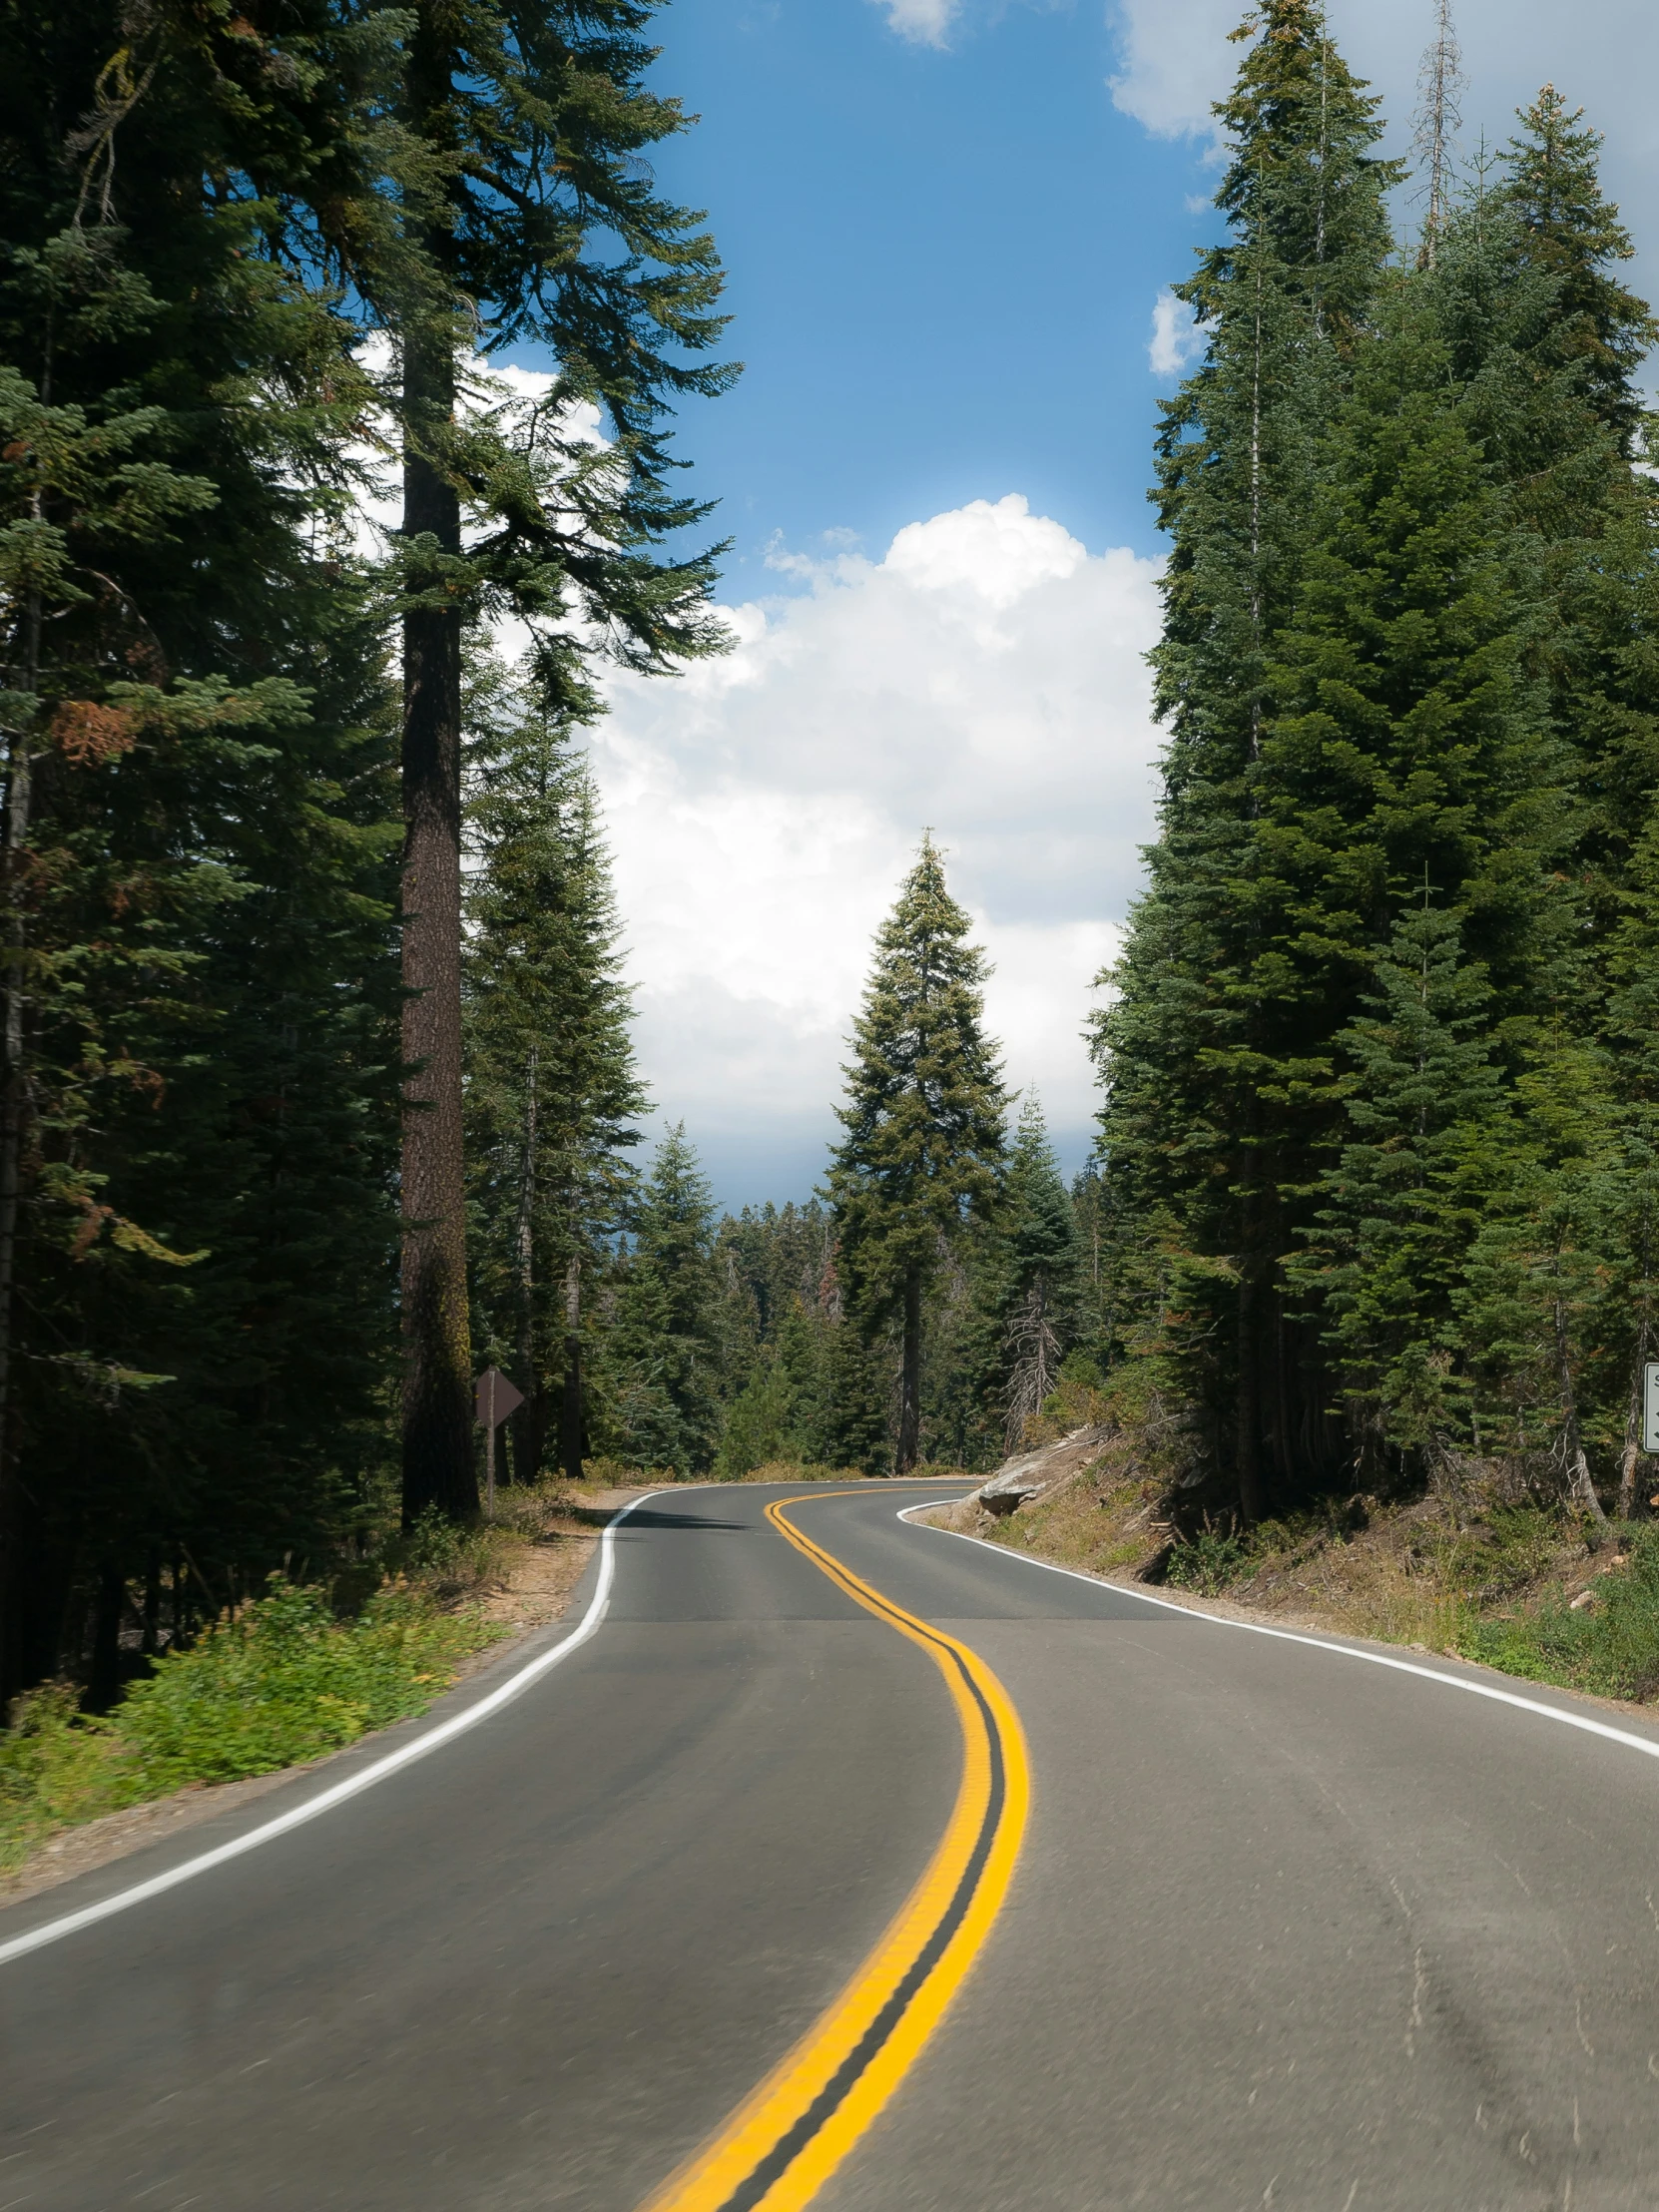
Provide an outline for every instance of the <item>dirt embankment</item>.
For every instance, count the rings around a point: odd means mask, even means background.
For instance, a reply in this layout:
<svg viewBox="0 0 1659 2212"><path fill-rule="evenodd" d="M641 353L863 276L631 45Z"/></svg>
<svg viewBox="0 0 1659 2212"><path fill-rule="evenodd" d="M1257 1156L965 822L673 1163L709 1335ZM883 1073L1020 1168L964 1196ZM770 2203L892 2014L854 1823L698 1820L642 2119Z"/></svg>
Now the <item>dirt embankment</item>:
<svg viewBox="0 0 1659 2212"><path fill-rule="evenodd" d="M1591 1543L1577 1517L1557 1505L1525 1500L1336 1498L1243 1535L1216 1527L1183 1537L1164 1512L1165 1486L1139 1459L1134 1438L1120 1428L1089 1430L1090 1450L1079 1458L1081 1430L1013 1463L973 1494L926 1516L939 1525L1118 1581L1148 1583L1166 1599L1218 1614L1407 1645L1593 1689L1600 1685L1565 1649L1558 1665L1530 1633L1531 1624L1568 1615L1585 1630L1609 1608L1610 1576L1628 1577L1631 1530Z"/></svg>

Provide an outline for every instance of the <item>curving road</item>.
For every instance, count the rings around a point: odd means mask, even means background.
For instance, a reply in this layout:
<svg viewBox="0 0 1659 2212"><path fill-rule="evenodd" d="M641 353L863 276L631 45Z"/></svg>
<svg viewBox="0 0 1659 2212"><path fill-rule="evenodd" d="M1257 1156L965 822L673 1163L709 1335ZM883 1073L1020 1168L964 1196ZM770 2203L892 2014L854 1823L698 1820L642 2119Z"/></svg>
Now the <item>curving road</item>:
<svg viewBox="0 0 1659 2212"><path fill-rule="evenodd" d="M30 1950L24 1939L306 1804L489 1695L525 1664L524 1648L427 1717L177 1840L0 1913L0 2212L338 2207L353 2212L632 2212L643 2204L783 2208L796 2148L843 2123L844 2156L810 2200L825 2212L1603 2212L1659 2205L1659 1728L1440 1661L1413 1672L1331 1643L1239 1629L895 1519L925 1489L882 1483L787 1508L818 1560L765 1515L782 1493L749 1486L659 1494L615 1530L610 1605L595 1634L474 1728L273 1840ZM820 2048L844 1991L871 1981L892 1930L933 1914L933 1949L858 2048L892 2077L853 2124L856 2082L830 2086L764 2174L729 2186L690 2159L798 2051ZM1032 1775L1029 1827L1005 1902L994 1870L1024 1752ZM970 1968L930 2039L904 2025L952 1957ZM1551 1713L1587 1718L1631 1742L1560 1724ZM1486 1684L1549 1710L1466 1694Z"/></svg>

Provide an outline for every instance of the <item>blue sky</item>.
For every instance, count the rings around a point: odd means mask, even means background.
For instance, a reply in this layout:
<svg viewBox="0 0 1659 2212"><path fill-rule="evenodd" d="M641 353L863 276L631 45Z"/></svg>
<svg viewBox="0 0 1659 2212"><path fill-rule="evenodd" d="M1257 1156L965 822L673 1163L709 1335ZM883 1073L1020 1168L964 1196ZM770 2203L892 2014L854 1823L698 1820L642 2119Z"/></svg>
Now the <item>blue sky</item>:
<svg viewBox="0 0 1659 2212"><path fill-rule="evenodd" d="M658 17L659 81L703 121L655 164L665 190L708 211L729 272L730 352L748 365L735 392L687 408L679 443L733 548L722 587L735 651L675 684L618 678L594 742L637 993L640 1058L664 1119L684 1118L725 1204L805 1197L822 1172L846 1036L877 926L924 826L933 828L995 967L986 1005L1011 1088L1039 1093L1068 1168L1087 1156L1095 1091L1082 1033L1141 876L1137 849L1152 833L1158 734L1148 714L1144 653L1157 634L1157 531L1145 498L1157 396L1175 381L1148 358L1155 302L1215 228L1209 109L1237 65L1235 0L675 0ZM1607 133L1604 175L1639 235L1659 235L1659 7L1646 0L1456 0L1467 74L1465 146L1506 135L1511 109L1550 77ZM1404 152L1432 0L1329 0L1339 45L1385 97L1390 151Z"/></svg>
<svg viewBox="0 0 1659 2212"><path fill-rule="evenodd" d="M1150 552L1155 535L1144 495L1153 400L1144 350L1151 302L1160 285L1185 266L1208 221L1185 206L1200 177L1191 144L1153 140L1107 96L1115 45L1098 9L1013 7L943 51L896 37L869 0L679 0L663 15L661 80L704 120L657 168L665 187L710 210L730 273L733 351L748 364L737 392L689 414L683 437L737 542L728 589L742 595L775 531L801 546L837 527L882 547L905 522L1015 489L1091 545L1130 543Z"/></svg>

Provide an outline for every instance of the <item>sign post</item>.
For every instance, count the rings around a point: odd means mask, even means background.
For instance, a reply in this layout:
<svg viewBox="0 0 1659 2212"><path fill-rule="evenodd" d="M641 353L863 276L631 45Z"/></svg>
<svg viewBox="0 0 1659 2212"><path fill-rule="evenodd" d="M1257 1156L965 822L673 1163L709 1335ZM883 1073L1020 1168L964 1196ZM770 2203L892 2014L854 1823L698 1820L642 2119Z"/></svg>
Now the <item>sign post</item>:
<svg viewBox="0 0 1659 2212"><path fill-rule="evenodd" d="M523 1394L493 1366L477 1379L475 1394L476 1419L484 1426L486 1439L486 1516L492 1520L495 1506L495 1433L497 1426L524 1402Z"/></svg>
<svg viewBox="0 0 1659 2212"><path fill-rule="evenodd" d="M1659 1454L1659 1361L1644 1364L1643 1379L1643 1449L1645 1453Z"/></svg>

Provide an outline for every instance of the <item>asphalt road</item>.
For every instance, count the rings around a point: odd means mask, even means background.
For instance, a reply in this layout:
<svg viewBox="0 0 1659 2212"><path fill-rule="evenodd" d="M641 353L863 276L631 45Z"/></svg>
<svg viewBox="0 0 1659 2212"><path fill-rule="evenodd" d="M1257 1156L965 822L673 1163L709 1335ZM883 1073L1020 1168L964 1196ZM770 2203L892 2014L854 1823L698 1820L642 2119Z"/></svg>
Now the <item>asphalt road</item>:
<svg viewBox="0 0 1659 2212"><path fill-rule="evenodd" d="M0 2212L343 2207L352 2212L632 2212L822 2015L900 1908L952 1817L963 1747L947 1683L926 1650L866 1612L763 1520L769 1490L745 1486L660 1497L621 1526L610 1615L586 1645L493 1718L316 1820L158 1896L0 1966ZM798 1525L888 1598L960 1640L993 1668L1022 1720L1033 1774L1031 1818L1012 1891L955 2002L888 2105L815 2202L826 2212L1601 2212L1659 2205L1659 1761L1552 1721L1350 1657L1168 1610L894 1518L915 1491L880 1485L792 1508ZM385 1739L209 1826L0 1914L0 1944L267 1821L384 1750ZM1545 1690L1550 1706L1648 1729ZM439 1712L488 1693L481 1676Z"/></svg>

